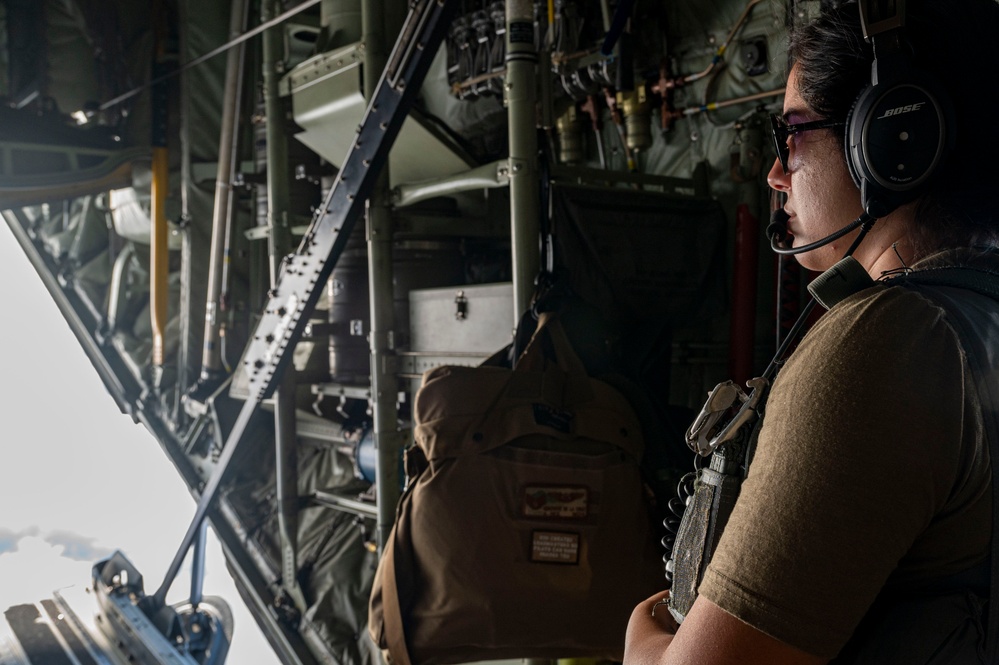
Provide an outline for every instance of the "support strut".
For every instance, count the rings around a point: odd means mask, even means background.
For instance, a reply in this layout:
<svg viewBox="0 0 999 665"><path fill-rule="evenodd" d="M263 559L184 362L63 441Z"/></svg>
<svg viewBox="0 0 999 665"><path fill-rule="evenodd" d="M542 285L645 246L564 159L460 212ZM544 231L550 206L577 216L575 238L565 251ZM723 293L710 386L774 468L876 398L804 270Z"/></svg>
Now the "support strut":
<svg viewBox="0 0 999 665"><path fill-rule="evenodd" d="M387 163L388 153L417 94L459 3L440 0L420 0L414 2L362 121L350 151L329 194L295 253L289 256L248 346L245 362L249 377L249 395L232 429L215 470L204 489L190 525L159 589L146 599L152 606L164 606L166 595L201 524L214 501L253 414L261 401L271 395L281 380L308 320L358 219L363 213L382 166Z"/></svg>

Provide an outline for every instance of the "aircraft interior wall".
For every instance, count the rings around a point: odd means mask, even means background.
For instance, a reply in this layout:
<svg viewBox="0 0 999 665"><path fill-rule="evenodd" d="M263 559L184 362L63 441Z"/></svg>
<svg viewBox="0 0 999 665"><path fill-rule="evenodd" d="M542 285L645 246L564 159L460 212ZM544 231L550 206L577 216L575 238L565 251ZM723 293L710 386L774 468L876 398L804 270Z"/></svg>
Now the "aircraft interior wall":
<svg viewBox="0 0 999 665"><path fill-rule="evenodd" d="M517 300L526 288L514 271L525 247L511 237L511 216L532 215L539 221L533 260L565 309L566 330L591 374L613 379L642 413L649 483L662 505L691 463L682 434L710 387L729 377L743 382L762 369L803 290L793 262L776 263L762 239L771 204L765 176L772 162L767 114L781 109L789 28L818 11L819 0L535 2L536 104L533 126L512 126L507 114L504 1L462 0L388 158L370 207L387 213L388 283L371 267L372 227L360 219L308 319L277 395L261 401L208 515L229 550L242 553L230 562L241 589L282 662L371 664L380 658L365 629L383 522L395 510L374 487L374 450L411 442L413 396L424 371L443 364L475 365L513 340ZM45 0L44 4L7 0L0 7L0 208L122 410L151 428L198 499L218 469L244 405L255 398L251 348L278 275L324 209L364 113L375 63L387 61L407 8L397 0L324 0L282 22L271 50L259 35L227 51L162 82L153 80L300 3L275 1L162 0L159 14L128 0ZM537 198L525 203L511 187L511 140L521 134L537 138ZM166 249L156 239L151 188L167 189L162 213ZM606 56L600 52L619 12L630 17ZM389 390L373 390L372 366L388 369ZM157 174L151 145L165 152L168 171ZM394 321L390 331L376 329L375 309ZM101 105L139 86L142 92L105 108ZM232 12L242 6L246 19L233 31ZM150 311L167 308L158 330ZM279 424L291 401L293 424ZM149 295L158 279L167 294ZM275 191L286 206L274 211Z"/></svg>

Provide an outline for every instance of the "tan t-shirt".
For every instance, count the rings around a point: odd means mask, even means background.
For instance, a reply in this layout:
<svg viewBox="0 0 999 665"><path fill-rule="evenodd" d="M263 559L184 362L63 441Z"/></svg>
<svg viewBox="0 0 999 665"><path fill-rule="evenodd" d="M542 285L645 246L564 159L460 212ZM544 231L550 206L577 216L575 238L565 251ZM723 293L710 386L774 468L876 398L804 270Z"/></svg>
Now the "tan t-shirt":
<svg viewBox="0 0 999 665"><path fill-rule="evenodd" d="M990 472L977 405L966 400L968 371L957 337L939 308L911 289L879 286L856 293L831 309L806 336L778 376L769 400L757 450L739 499L699 590L721 608L760 630L809 653L832 658L841 650L885 582L908 584L956 573L984 560L988 552L991 518Z"/></svg>

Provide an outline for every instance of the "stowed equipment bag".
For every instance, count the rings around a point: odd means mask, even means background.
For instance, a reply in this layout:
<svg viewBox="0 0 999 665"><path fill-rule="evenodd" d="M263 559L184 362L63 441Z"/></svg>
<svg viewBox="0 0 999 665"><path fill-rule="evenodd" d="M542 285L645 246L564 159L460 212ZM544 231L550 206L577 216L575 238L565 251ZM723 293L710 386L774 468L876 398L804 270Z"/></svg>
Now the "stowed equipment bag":
<svg viewBox="0 0 999 665"><path fill-rule="evenodd" d="M588 377L556 317L543 313L538 330L514 368L444 366L427 372L415 400L415 446L406 454L408 483L374 581L369 618L369 634L397 665L448 663L500 658L622 657L625 631L633 607L661 586L662 571L650 509L638 467L644 446L640 424L625 398L609 385Z"/></svg>

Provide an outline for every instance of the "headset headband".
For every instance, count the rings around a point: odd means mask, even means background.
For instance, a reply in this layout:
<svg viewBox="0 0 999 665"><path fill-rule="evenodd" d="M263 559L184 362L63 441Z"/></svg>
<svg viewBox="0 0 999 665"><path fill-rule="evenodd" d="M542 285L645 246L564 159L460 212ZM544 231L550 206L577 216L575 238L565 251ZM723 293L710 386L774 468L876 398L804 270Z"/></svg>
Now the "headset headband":
<svg viewBox="0 0 999 665"><path fill-rule="evenodd" d="M871 41L874 36L904 27L905 21L905 0L859 0L861 25L865 40Z"/></svg>

